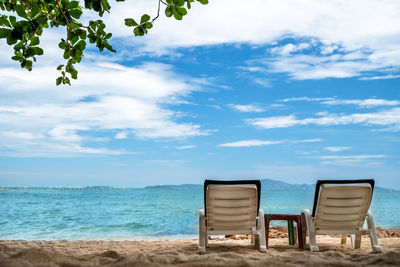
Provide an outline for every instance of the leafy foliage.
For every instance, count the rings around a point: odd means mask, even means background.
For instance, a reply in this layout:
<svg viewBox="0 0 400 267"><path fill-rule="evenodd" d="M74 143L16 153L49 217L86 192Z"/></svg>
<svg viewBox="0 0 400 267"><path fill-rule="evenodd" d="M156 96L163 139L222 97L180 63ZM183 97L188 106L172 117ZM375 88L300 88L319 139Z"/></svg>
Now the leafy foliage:
<svg viewBox="0 0 400 267"><path fill-rule="evenodd" d="M110 44L109 41L113 34L105 31L106 26L101 19L94 20L89 21L88 25L84 25L80 21L83 12L91 10L96 12L100 19L106 11L109 14L111 7L108 0L84 0L84 6L80 6L80 2L75 0L0 0L0 10L7 11L6 14L0 14L0 39L5 39L8 45L13 47L14 51L14 55L12 59L19 62L21 67L31 71L34 62L36 62L36 57L44 54L43 48L39 47L40 43L40 39L44 29L51 27L62 27L66 29L66 39L63 38L58 45L63 51L63 56L67 63L58 66L57 69L61 72L61 76L56 79L56 85L67 84L71 85L70 78L77 79L78 73L74 65L81 62L87 43L94 44L101 52L105 49L112 52L116 52ZM147 13L141 16L139 23L132 18L125 18L125 25L129 27L133 27L133 32L135 36L142 36L147 34L148 30L152 28L155 20L159 17L161 4L165 6L165 15L180 20L187 14L187 9L191 9L191 3L195 2L195 0L158 0L158 14L152 19ZM202 4L207 4L209 0L196 0ZM114 0L117 2L123 2L126 0Z"/></svg>

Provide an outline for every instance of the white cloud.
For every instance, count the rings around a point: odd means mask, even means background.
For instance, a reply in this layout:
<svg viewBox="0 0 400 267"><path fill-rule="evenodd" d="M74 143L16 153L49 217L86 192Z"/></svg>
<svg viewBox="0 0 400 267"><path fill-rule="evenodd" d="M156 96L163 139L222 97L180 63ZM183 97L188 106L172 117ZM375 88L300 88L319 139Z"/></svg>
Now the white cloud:
<svg viewBox="0 0 400 267"><path fill-rule="evenodd" d="M377 154L379 155L357 155L335 156L331 155L323 156L318 157L323 160L322 163L325 164L331 164L348 166L360 164L377 165L381 164L380 163L379 159L383 159L389 157L385 155L381 155Z"/></svg>
<svg viewBox="0 0 400 267"><path fill-rule="evenodd" d="M375 129L372 131L383 132L400 132L400 125L394 125L396 126L392 126L385 128L379 129Z"/></svg>
<svg viewBox="0 0 400 267"><path fill-rule="evenodd" d="M357 47L388 45L388 41L399 33L399 8L400 4L396 1L361 0L348 2L337 1L321 2L316 0L308 1L271 1L258 0L252 1L251 5L245 5L239 0L222 0L211 2L205 6L196 3L181 22L161 16L145 40L148 46L168 47L208 45L224 43L241 42L248 42L253 44L268 43L284 35L309 36L314 36L328 44L342 43L347 47L353 49ZM128 2L114 5L111 14L105 17L111 31L120 37L132 36L131 28L123 27L123 17L138 16L142 13L156 14L157 5L151 1L141 0L143 1Z"/></svg>
<svg viewBox="0 0 400 267"><path fill-rule="evenodd" d="M392 67L400 67L400 61L394 61L388 58L383 58L382 55L373 55L381 59L373 59L369 50L359 49L338 54L326 55L322 55L317 52L313 52L313 54L300 54L282 55L247 61L250 66L256 66L266 68L263 72L267 71L277 73L288 73L291 78L298 80L314 79L337 78L344 78L357 77L363 75L368 75L368 72L375 71L393 71ZM393 53L400 57L400 45ZM319 45L314 48L317 49L321 46ZM384 68L391 68L386 70Z"/></svg>
<svg viewBox="0 0 400 267"><path fill-rule="evenodd" d="M351 147L325 147L324 149L329 151L332 152L339 152L351 149Z"/></svg>
<svg viewBox="0 0 400 267"><path fill-rule="evenodd" d="M307 102L314 101L322 101L331 100L335 98L318 98L302 97L292 97L290 98L283 99L280 101L284 102L301 101L309 101Z"/></svg>
<svg viewBox="0 0 400 267"><path fill-rule="evenodd" d="M265 111L265 110L257 105L253 104L246 105L232 104L227 105L232 109L236 111L243 112L261 112Z"/></svg>
<svg viewBox="0 0 400 267"><path fill-rule="evenodd" d="M125 131L124 131L117 133L114 138L117 139L126 139L128 136L129 132Z"/></svg>
<svg viewBox="0 0 400 267"><path fill-rule="evenodd" d="M202 80L191 79L175 74L170 65L149 63L134 67L127 67L113 63L83 63L80 67L80 78L70 87L56 87L53 82L58 73L52 68L39 65L32 72L8 67L0 68L0 123L2 127L0 147L0 154L18 156L35 155L62 156L66 155L89 154L120 154L132 152L100 148L86 147L86 141L100 141L100 139L92 137L94 131L99 132L104 135L118 131L114 137L118 139L131 137L156 139L163 138L183 138L207 134L200 126L189 122L180 123L179 119L183 114L173 110L172 105L185 103L184 98L194 91L201 90Z"/></svg>
<svg viewBox="0 0 400 267"><path fill-rule="evenodd" d="M400 75L388 75L384 76L380 76L364 77L360 78L360 80L374 80L389 79L395 79L400 78Z"/></svg>
<svg viewBox="0 0 400 267"><path fill-rule="evenodd" d="M138 19L141 14L147 13L154 17L157 12L157 4L147 0L138 0L114 3L110 14L105 14L104 19L107 25L106 31L112 31L114 38L110 41L120 48L119 53L113 57L88 53L85 57L100 60L132 59L144 52L167 55L176 54L175 48L224 44L245 44L255 45L272 44L286 37L300 40L296 43L287 43L270 48L275 57L271 60L262 60L250 68L265 70L266 66L272 71L289 73L294 79L320 79L328 77L350 77L357 76L369 71L381 71L385 78L398 78L396 72L400 66L400 46L398 40L400 33L400 2L395 0L357 0L344 2L340 0L326 1L311 0L307 1L295 0L284 1L256 0L245 6L241 0L226 0L212 1L207 5L195 4L181 22L171 18L167 18L162 14L146 37L133 37L132 28L124 26L124 18L131 17ZM59 56L45 58L55 66L62 61L61 52L56 45L48 45L47 37L58 39L65 34L62 30L50 31L46 29L42 41L45 45L45 53L52 53ZM6 62L10 62L11 50L9 49L6 57L0 52L0 59L7 58ZM308 53L315 48L319 51L316 56ZM365 73L366 78L374 79L379 76L368 77ZM43 62L43 56L39 60Z"/></svg>
<svg viewBox="0 0 400 267"><path fill-rule="evenodd" d="M80 155L113 155L138 154L135 152L119 149L115 150L102 147L95 148L82 146L79 142L54 140L46 138L40 138L30 139L24 138L22 139L18 136L9 137L0 132L0 153L2 156L17 157L70 157Z"/></svg>
<svg viewBox="0 0 400 267"><path fill-rule="evenodd" d="M319 113L320 117L298 119L293 115L251 119L246 120L250 125L266 129L277 128L283 128L295 126L312 124L325 126L338 125L359 124L381 126L396 126L400 125L400 108L395 108L373 113L356 113L348 115L342 115L325 113Z"/></svg>
<svg viewBox="0 0 400 267"><path fill-rule="evenodd" d="M195 148L198 146L194 145L185 145L183 146L178 146L177 149L182 150Z"/></svg>
<svg viewBox="0 0 400 267"><path fill-rule="evenodd" d="M396 106L400 105L400 101L396 100L375 99L352 100L347 100L331 99L330 100L326 100L321 102L322 104L331 105L346 105L350 104L352 105L356 105L360 107L366 107L387 106Z"/></svg>
<svg viewBox="0 0 400 267"><path fill-rule="evenodd" d="M240 141L227 143L224 143L217 146L224 147L241 147L260 146L266 146L276 144L284 143L286 141L277 141L259 140L244 140Z"/></svg>
<svg viewBox="0 0 400 267"><path fill-rule="evenodd" d="M254 83L261 86L266 88L271 87L271 84L269 79L266 79L258 77L249 77L252 81Z"/></svg>
<svg viewBox="0 0 400 267"><path fill-rule="evenodd" d="M385 78L395 77L400 65L400 46L397 41L400 31L400 3L395 0L382 1L378 0L358 0L345 2L338 0L321 2L317 0L303 1L288 1L256 0L245 6L240 0L229 0L211 1L206 7L196 3L181 22L161 16L156 22L154 27L146 37L133 39L131 29L123 26L123 17L138 17L142 13L156 14L156 6L153 2L143 0L116 4L111 13L105 19L111 31L133 47L159 55L172 53L175 48L233 43L257 45L272 44L286 37L298 39L298 43L289 43L272 47L270 51L275 57L271 60L262 60L249 67L264 69L275 72L285 72L295 79L321 79L329 77L341 78L359 76L369 77L368 71L380 71ZM316 50L319 52L313 55L308 52Z"/></svg>
<svg viewBox="0 0 400 267"><path fill-rule="evenodd" d="M291 97L293 98L288 98L280 100L283 102L304 101L311 102L318 102L322 104L329 105L356 105L360 107L365 108L381 106L396 106L400 105L400 101L398 100L374 99L376 98L368 99L337 99L333 97L323 98L298 97Z"/></svg>
<svg viewBox="0 0 400 267"><path fill-rule="evenodd" d="M324 139L315 138L315 139L295 140L290 141L286 140L275 141L263 140L258 140L254 139L248 140L244 140L233 142L221 144L217 146L224 147L242 147L261 146L265 146L277 144L288 143L305 143L322 142L323 140Z"/></svg>
<svg viewBox="0 0 400 267"><path fill-rule="evenodd" d="M247 121L250 125L262 128L270 129L271 128L282 128L294 126L301 123L300 122L300 121L296 119L294 115L291 115L287 116L277 116L265 118L248 119Z"/></svg>
<svg viewBox="0 0 400 267"><path fill-rule="evenodd" d="M278 46L271 49L270 52L274 54L277 54L285 56L290 55L291 53L299 51L310 48L311 45L308 43L301 43L296 45L291 43L285 45L280 47Z"/></svg>
<svg viewBox="0 0 400 267"><path fill-rule="evenodd" d="M311 139L301 140L301 142L308 143L317 142L321 142L325 140L318 138L313 138L315 139Z"/></svg>

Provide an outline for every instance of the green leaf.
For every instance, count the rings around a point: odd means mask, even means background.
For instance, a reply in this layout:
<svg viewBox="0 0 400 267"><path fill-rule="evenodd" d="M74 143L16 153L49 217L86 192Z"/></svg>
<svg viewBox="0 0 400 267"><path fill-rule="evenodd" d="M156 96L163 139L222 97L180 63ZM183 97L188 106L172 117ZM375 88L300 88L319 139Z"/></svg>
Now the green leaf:
<svg viewBox="0 0 400 267"><path fill-rule="evenodd" d="M135 27L133 31L136 37L137 36L143 36L144 34L143 30L142 28L138 26L139 27Z"/></svg>
<svg viewBox="0 0 400 267"><path fill-rule="evenodd" d="M125 21L125 25L128 26L136 26L138 25L134 19L130 18L126 18Z"/></svg>
<svg viewBox="0 0 400 267"><path fill-rule="evenodd" d="M76 47L80 50L82 51L84 50L86 46L86 42L84 40L80 40L75 46Z"/></svg>
<svg viewBox="0 0 400 267"><path fill-rule="evenodd" d="M25 68L29 70L30 72L32 69L32 61L30 60L26 60Z"/></svg>
<svg viewBox="0 0 400 267"><path fill-rule="evenodd" d="M6 15L2 15L1 17L0 15L0 26L2 26L11 27L11 23L8 21L8 17Z"/></svg>
<svg viewBox="0 0 400 267"><path fill-rule="evenodd" d="M77 79L77 75L78 73L76 70L71 72L71 76L73 79Z"/></svg>
<svg viewBox="0 0 400 267"><path fill-rule="evenodd" d="M82 10L80 8L76 8L69 11L70 16L76 19L79 19L82 13Z"/></svg>
<svg viewBox="0 0 400 267"><path fill-rule="evenodd" d="M173 7L169 6L167 8L166 6L165 13L165 14L167 17L171 17L173 14L172 8Z"/></svg>
<svg viewBox="0 0 400 267"><path fill-rule="evenodd" d="M73 9L78 7L79 5L79 1L72 1L67 4L68 9Z"/></svg>
<svg viewBox="0 0 400 267"><path fill-rule="evenodd" d="M183 0L173 0L174 5L177 6L183 6L185 1Z"/></svg>
<svg viewBox="0 0 400 267"><path fill-rule="evenodd" d="M16 21L16 17L14 16L9 16L9 20L13 28L14 26L15 28Z"/></svg>
<svg viewBox="0 0 400 267"><path fill-rule="evenodd" d="M0 28L0 39L3 38L7 38L8 36L11 32L11 31L10 29Z"/></svg>
<svg viewBox="0 0 400 267"><path fill-rule="evenodd" d="M59 65L57 68L57 70L61 70L64 66L65 65Z"/></svg>
<svg viewBox="0 0 400 267"><path fill-rule="evenodd" d="M70 43L74 45L79 39L79 37L77 36L75 36L70 39Z"/></svg>
<svg viewBox="0 0 400 267"><path fill-rule="evenodd" d="M174 8L172 9L174 17L174 18L178 20L182 20L182 16L176 8Z"/></svg>
<svg viewBox="0 0 400 267"><path fill-rule="evenodd" d="M68 59L69 58L69 54L68 50L65 50L63 54L64 59Z"/></svg>
<svg viewBox="0 0 400 267"><path fill-rule="evenodd" d="M7 43L8 45L12 45L16 43L17 43L18 40L12 37L12 34L11 34L7 36Z"/></svg>
<svg viewBox="0 0 400 267"><path fill-rule="evenodd" d="M34 5L32 9L31 8L30 17L31 19L35 18L40 12L40 9L38 5Z"/></svg>
<svg viewBox="0 0 400 267"><path fill-rule="evenodd" d="M43 53L44 53L42 48L38 47L32 47L32 49L35 55L43 55Z"/></svg>
<svg viewBox="0 0 400 267"><path fill-rule="evenodd" d="M151 29L153 27L152 23L148 22L146 22L143 26L148 29Z"/></svg>
<svg viewBox="0 0 400 267"><path fill-rule="evenodd" d="M56 84L57 86L60 85L63 79L61 76L56 79Z"/></svg>
<svg viewBox="0 0 400 267"><path fill-rule="evenodd" d="M176 7L176 9L182 16L187 14L187 12L185 8L181 7Z"/></svg>
<svg viewBox="0 0 400 267"><path fill-rule="evenodd" d="M208 4L208 0L196 0L199 2L204 5L207 4Z"/></svg>
<svg viewBox="0 0 400 267"><path fill-rule="evenodd" d="M21 56L17 55L16 55L12 57L11 58L16 61L19 61L23 58Z"/></svg>
<svg viewBox="0 0 400 267"><path fill-rule="evenodd" d="M26 15L25 9L23 5L16 5L15 8L15 10L18 15L19 16L23 18L27 18L27 13Z"/></svg>
<svg viewBox="0 0 400 267"><path fill-rule="evenodd" d="M23 49L24 45L25 46L24 42L20 41L22 42L17 43L14 47L14 48L16 54L16 51Z"/></svg>
<svg viewBox="0 0 400 267"><path fill-rule="evenodd" d="M143 15L142 15L140 23L142 24L150 20L150 16L146 14L145 14Z"/></svg>
<svg viewBox="0 0 400 267"><path fill-rule="evenodd" d="M30 42L30 46L34 46L39 44L40 42L39 38L35 36L31 38Z"/></svg>
<svg viewBox="0 0 400 267"><path fill-rule="evenodd" d="M69 84L71 87L71 85L70 81L68 77L65 77L63 81L63 84Z"/></svg>
<svg viewBox="0 0 400 267"><path fill-rule="evenodd" d="M85 30L84 32L83 30L79 33L79 37L82 39L86 39L87 34Z"/></svg>
<svg viewBox="0 0 400 267"><path fill-rule="evenodd" d="M68 46L67 45L65 41L63 40L58 44L59 48L64 49Z"/></svg>

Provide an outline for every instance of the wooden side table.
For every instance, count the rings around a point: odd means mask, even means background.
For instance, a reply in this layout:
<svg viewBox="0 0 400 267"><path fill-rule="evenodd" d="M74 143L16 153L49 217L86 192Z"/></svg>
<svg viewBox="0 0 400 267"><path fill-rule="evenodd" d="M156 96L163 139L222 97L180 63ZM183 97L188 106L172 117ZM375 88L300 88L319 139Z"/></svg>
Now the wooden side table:
<svg viewBox="0 0 400 267"><path fill-rule="evenodd" d="M269 231L269 227L270 221L275 220L284 220L288 221L289 240L289 242L291 237L293 241L293 234L294 230L293 221L296 222L297 228L297 238L299 249L303 249L303 232L302 228L301 217L300 215L284 214L265 214L264 216L265 226L266 246L268 249Z"/></svg>

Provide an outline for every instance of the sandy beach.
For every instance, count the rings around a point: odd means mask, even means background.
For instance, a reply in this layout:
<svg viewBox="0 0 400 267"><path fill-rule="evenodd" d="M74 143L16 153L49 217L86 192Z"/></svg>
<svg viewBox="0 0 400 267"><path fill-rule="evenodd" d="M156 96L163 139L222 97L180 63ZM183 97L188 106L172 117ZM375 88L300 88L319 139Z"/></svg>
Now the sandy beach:
<svg viewBox="0 0 400 267"><path fill-rule="evenodd" d="M382 254L372 254L369 239L363 237L361 248L356 250L351 249L349 239L346 245L340 245L340 236L320 236L317 241L321 251L317 253L311 253L306 250L300 250L295 246L288 245L286 233L280 229L273 229L271 233L270 246L267 253L260 253L250 244L250 240L245 237L235 238L216 238L209 241L210 246L205 255L198 255L197 250L198 240L145 241L24 241L20 240L14 241L0 241L0 266L166 266L170 265L185 266L294 266L302 265L315 266L371 266L400 265L400 231L379 230L379 239L383 252Z"/></svg>

